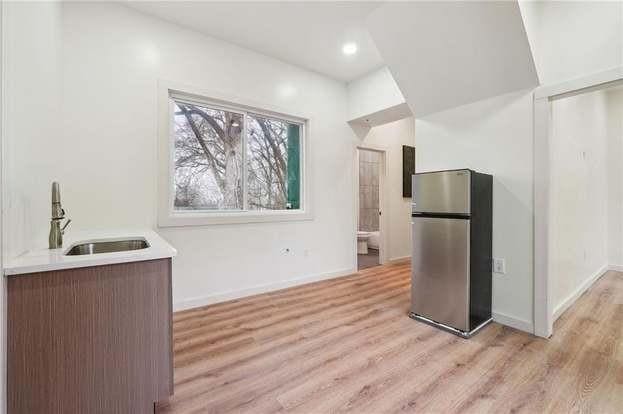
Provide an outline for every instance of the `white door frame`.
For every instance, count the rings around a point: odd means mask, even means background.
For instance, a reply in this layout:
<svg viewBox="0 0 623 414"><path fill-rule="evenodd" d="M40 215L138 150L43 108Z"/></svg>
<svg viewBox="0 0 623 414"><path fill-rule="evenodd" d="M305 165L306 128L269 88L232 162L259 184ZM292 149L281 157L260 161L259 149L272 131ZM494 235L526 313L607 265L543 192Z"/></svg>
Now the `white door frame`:
<svg viewBox="0 0 623 414"><path fill-rule="evenodd" d="M379 223L380 240L379 241L379 264L385 264L388 259L387 244L389 228L387 219L388 215L387 206L388 206L387 197L388 192L386 188L387 180L387 157L388 147L377 145L369 145L356 145L354 153L354 193L355 197L354 210L355 223L354 224L354 257L355 269L357 269L357 239L359 208L359 150L366 150L376 152L380 154L379 178L379 208L381 212Z"/></svg>
<svg viewBox="0 0 623 414"><path fill-rule="evenodd" d="M546 338L552 335L553 331L554 315L551 280L551 265L549 247L550 243L549 224L551 215L550 206L550 154L552 134L551 109L551 102L558 99L606 88L615 83L623 81L623 66L553 85L547 85L537 88L534 93L534 334Z"/></svg>

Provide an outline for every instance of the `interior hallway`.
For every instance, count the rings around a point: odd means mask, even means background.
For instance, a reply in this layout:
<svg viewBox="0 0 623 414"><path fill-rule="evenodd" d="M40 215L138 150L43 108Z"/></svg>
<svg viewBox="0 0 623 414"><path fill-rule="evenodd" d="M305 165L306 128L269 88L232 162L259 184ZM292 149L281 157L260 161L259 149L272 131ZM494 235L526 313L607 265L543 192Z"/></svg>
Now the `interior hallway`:
<svg viewBox="0 0 623 414"><path fill-rule="evenodd" d="M358 270L362 270L379 265L379 250L375 249L368 248L368 254L358 254Z"/></svg>
<svg viewBox="0 0 623 414"><path fill-rule="evenodd" d="M342 411L377 413L405 411L410 412L582 412L615 413L623 406L623 273L608 272L557 321L554 336L548 341L493 323L468 341L409 319L410 263L403 262L368 269L349 276L177 313L174 317L175 363L175 395L167 406L160 407L160 413L208 412L213 413L238 412L259 413L283 411L306 413L322 413Z"/></svg>

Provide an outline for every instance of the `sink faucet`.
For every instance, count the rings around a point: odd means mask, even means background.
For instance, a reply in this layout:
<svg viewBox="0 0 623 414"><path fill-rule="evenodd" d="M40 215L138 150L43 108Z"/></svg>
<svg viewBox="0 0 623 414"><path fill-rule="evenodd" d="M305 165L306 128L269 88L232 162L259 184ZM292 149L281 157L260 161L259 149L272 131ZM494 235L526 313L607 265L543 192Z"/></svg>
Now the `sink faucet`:
<svg viewBox="0 0 623 414"><path fill-rule="evenodd" d="M62 207L61 202L59 182L53 182L52 187L51 206L52 210L51 225L49 236L49 249L56 249L62 247L63 240L62 237L66 228L71 223L71 219L67 220L61 228L61 222L65 217L65 212Z"/></svg>

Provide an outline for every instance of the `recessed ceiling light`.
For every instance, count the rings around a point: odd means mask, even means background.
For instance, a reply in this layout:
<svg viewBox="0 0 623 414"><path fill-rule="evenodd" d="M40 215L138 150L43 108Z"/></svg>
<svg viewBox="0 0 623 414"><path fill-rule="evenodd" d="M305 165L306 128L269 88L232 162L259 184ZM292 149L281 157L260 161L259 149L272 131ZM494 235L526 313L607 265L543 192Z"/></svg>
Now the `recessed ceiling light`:
<svg viewBox="0 0 623 414"><path fill-rule="evenodd" d="M357 52L358 48L357 44L353 42L348 42L350 43L345 43L342 48L343 53L346 55L353 55Z"/></svg>

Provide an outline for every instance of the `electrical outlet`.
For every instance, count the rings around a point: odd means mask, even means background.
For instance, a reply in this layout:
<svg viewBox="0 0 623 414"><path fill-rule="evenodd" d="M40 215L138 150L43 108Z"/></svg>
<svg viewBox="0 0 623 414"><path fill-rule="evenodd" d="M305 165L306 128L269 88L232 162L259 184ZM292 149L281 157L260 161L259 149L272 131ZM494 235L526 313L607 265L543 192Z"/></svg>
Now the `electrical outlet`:
<svg viewBox="0 0 623 414"><path fill-rule="evenodd" d="M495 273L502 274L506 274L506 272L505 259L499 258L494 258L493 261L493 272Z"/></svg>

